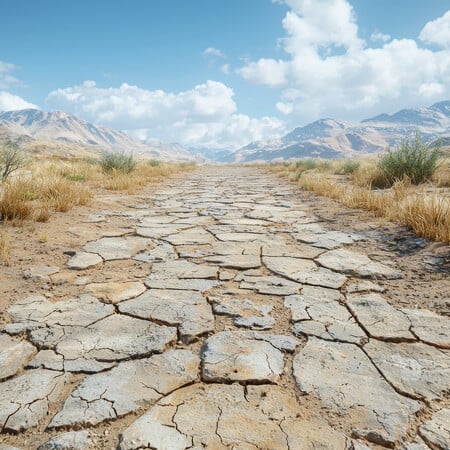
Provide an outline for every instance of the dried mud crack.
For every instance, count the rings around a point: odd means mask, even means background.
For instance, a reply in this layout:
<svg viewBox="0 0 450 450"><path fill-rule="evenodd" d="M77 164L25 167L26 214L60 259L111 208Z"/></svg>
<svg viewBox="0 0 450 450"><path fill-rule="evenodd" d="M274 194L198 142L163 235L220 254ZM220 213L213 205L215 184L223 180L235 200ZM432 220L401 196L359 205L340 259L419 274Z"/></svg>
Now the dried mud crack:
<svg viewBox="0 0 450 450"><path fill-rule="evenodd" d="M375 225L365 216L346 221L332 220L332 203L302 193L290 185L255 168L207 168L167 181L136 196L102 196L93 210L81 211L88 219L58 217L54 226L64 244L47 245L47 258L44 251L4 270L5 299L0 304L0 450L65 448L82 449L318 449L356 450L390 448L407 450L450 449L450 320L445 309L449 290L448 280L436 277L418 263L419 254L398 256L373 239ZM431 250L424 244L420 250L428 259Z"/></svg>

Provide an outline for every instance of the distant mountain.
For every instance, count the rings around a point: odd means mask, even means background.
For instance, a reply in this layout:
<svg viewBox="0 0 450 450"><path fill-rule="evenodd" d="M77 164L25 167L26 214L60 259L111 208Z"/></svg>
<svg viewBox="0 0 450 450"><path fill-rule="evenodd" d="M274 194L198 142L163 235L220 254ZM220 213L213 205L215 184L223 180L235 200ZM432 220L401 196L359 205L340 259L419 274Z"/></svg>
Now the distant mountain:
<svg viewBox="0 0 450 450"><path fill-rule="evenodd" d="M78 147L81 151L94 154L103 150L132 152L138 156L168 160L177 160L186 161L195 160L194 156L180 145L168 144L161 143L157 145L138 142L124 132L103 126L95 125L77 117L61 111L51 112L46 112L34 109L27 109L23 110L0 112L0 140L10 139L25 147L32 146L37 153L40 147L45 150L50 148L53 153L58 151L58 146L65 155L69 148L72 156Z"/></svg>
<svg viewBox="0 0 450 450"><path fill-rule="evenodd" d="M404 139L413 137L418 129L424 142L431 142L441 137L447 142L450 137L450 101L441 101L428 108L404 109L394 114L382 114L358 123L347 122L331 119L322 119L295 129L281 138L269 141L259 141L253 142L239 149L222 159L222 161L231 163L276 161L302 157L345 158L380 152L389 147L395 146Z"/></svg>
<svg viewBox="0 0 450 450"><path fill-rule="evenodd" d="M206 161L222 161L228 157L232 152L232 150L220 148L195 147L194 147L189 147L188 150L191 154L196 155L199 159L203 159Z"/></svg>

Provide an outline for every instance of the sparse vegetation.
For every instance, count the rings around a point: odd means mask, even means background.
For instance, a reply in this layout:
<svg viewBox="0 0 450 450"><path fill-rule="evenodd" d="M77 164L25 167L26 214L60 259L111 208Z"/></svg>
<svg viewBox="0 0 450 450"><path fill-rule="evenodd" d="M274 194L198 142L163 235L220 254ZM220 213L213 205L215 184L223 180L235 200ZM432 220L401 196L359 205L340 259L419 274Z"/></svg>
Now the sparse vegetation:
<svg viewBox="0 0 450 450"><path fill-rule="evenodd" d="M319 160L315 164L307 163L311 169L306 169L304 160L289 163L271 164L268 169L278 175L299 183L302 188L336 200L349 207L364 209L373 212L375 216L410 226L416 234L434 240L450 243L450 193L447 188L450 183L450 156L435 156L434 150L429 150L417 139L408 147L403 144L399 148L404 152L398 161L406 161L403 167L417 169L415 177L410 177L411 172L403 173L392 180L389 186L382 189L373 189L382 172L379 161L373 158L368 158L356 161L329 161L328 167ZM418 182L420 173L424 175L423 180L429 181L418 186L413 184ZM414 155L411 162L404 154Z"/></svg>
<svg viewBox="0 0 450 450"><path fill-rule="evenodd" d="M127 174L135 170L137 162L131 153L127 154L124 152L118 152L106 151L102 153L99 163L102 169L105 173L118 172Z"/></svg>
<svg viewBox="0 0 450 450"><path fill-rule="evenodd" d="M0 181L5 180L14 172L20 169L25 166L26 162L25 156L22 151L18 146L18 145L12 142L7 142L0 145Z"/></svg>

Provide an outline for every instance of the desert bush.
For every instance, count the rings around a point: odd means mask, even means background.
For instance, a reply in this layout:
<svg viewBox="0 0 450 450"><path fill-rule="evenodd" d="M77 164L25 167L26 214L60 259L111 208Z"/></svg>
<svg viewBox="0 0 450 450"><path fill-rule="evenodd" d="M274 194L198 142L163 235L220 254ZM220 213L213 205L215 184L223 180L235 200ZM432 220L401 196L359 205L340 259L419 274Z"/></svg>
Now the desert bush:
<svg viewBox="0 0 450 450"><path fill-rule="evenodd" d="M372 181L372 187L386 188L392 186L397 181L407 176L413 184L419 184L430 179L433 175L436 169L441 147L436 147L432 149L422 142L419 133L415 133L417 134L412 142L408 140L403 141L398 148L394 150L388 149L387 153L380 158L377 167L379 171L378 175Z"/></svg>
<svg viewBox="0 0 450 450"><path fill-rule="evenodd" d="M360 163L359 161L351 160L345 160L337 171L336 173L339 174L346 175L355 173L360 167Z"/></svg>
<svg viewBox="0 0 450 450"><path fill-rule="evenodd" d="M162 163L161 161L156 159L153 159L149 161L148 164L153 167L157 167L161 165Z"/></svg>
<svg viewBox="0 0 450 450"><path fill-rule="evenodd" d="M310 170L316 169L319 165L318 161L314 159L302 159L297 161L296 161L295 165L297 169Z"/></svg>
<svg viewBox="0 0 450 450"><path fill-rule="evenodd" d="M22 150L16 144L12 142L8 142L0 145L0 180L5 180L15 171L25 166L26 160Z"/></svg>
<svg viewBox="0 0 450 450"><path fill-rule="evenodd" d="M137 163L132 154L126 154L123 152L116 152L106 151L102 153L99 163L102 169L105 173L109 173L114 171L124 173L129 173L135 170Z"/></svg>

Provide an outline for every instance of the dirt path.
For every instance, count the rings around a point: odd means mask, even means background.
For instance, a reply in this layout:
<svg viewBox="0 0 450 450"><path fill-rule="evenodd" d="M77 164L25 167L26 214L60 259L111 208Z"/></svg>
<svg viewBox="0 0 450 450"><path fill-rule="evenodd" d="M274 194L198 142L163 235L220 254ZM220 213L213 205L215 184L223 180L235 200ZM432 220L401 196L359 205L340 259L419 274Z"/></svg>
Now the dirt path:
<svg viewBox="0 0 450 450"><path fill-rule="evenodd" d="M414 450L450 448L450 343L448 247L416 239L405 230L386 223L382 228L365 214L347 210L330 201L300 192L294 187L255 168L210 167L172 179L137 196L101 195L92 209L80 209L29 229L15 230L11 266L2 268L1 279L3 295L0 301L0 449L142 449L334 449L397 448Z"/></svg>

